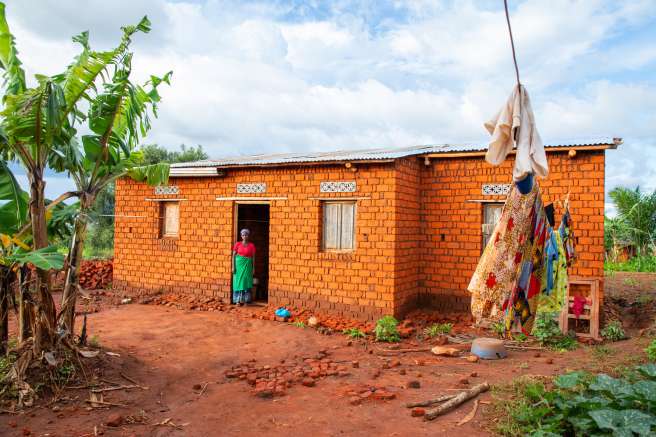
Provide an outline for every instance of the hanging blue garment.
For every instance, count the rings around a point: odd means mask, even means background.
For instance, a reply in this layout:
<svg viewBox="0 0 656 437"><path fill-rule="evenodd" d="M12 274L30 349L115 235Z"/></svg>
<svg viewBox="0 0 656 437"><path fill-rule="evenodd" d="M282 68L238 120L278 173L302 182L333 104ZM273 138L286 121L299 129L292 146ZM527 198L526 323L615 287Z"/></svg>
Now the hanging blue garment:
<svg viewBox="0 0 656 437"><path fill-rule="evenodd" d="M554 261L557 261L559 257L558 250L558 245L556 237L553 228L549 227L547 239L545 243L545 252L546 274L546 283L545 294L550 295L554 286Z"/></svg>

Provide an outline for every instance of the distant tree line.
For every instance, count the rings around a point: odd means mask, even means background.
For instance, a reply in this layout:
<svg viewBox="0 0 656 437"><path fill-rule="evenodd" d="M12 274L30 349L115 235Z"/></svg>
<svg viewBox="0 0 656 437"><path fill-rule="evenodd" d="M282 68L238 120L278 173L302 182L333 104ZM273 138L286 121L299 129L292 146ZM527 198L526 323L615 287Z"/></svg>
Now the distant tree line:
<svg viewBox="0 0 656 437"><path fill-rule="evenodd" d="M113 256L114 236L115 184L111 183L99 193L90 216L90 222L84 256L87 258L108 258ZM170 151L156 144L148 144L140 147L143 165L149 165L161 163L170 163L189 162L207 159L209 157L201 145L188 147L184 144L180 145L179 150Z"/></svg>

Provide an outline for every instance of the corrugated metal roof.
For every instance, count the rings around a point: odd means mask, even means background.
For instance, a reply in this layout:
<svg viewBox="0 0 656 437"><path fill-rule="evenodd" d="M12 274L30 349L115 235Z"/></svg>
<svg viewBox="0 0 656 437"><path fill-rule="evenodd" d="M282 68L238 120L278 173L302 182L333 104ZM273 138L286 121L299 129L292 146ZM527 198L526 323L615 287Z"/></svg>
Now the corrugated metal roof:
<svg viewBox="0 0 656 437"><path fill-rule="evenodd" d="M264 165L272 165L321 162L364 161L388 160L411 156L438 153L463 152L478 152L487 150L487 145L475 144L438 144L434 145L426 145L398 148L386 148L303 153L294 153L240 156L184 163L171 164L173 168L207 167L222 167ZM604 146L621 144L621 138L600 137L545 143L545 147L558 148L589 146Z"/></svg>

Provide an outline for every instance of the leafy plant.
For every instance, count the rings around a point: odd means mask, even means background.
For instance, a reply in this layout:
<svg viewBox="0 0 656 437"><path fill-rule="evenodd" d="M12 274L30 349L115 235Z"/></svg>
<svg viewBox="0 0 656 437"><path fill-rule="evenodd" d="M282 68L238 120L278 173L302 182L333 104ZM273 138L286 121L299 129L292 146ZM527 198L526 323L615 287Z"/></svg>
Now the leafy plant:
<svg viewBox="0 0 656 437"><path fill-rule="evenodd" d="M653 435L656 426L656 363L635 367L631 377L614 378L605 374L594 375L584 372L574 372L558 376L553 381L553 389L549 389L542 381L525 381L515 386L515 390L510 392L510 396L495 396L494 411L503 415L498 422L497 431L504 435L523 435L544 436L567 435L593 435L642 436Z"/></svg>
<svg viewBox="0 0 656 437"><path fill-rule="evenodd" d="M377 321L374 332L377 341L388 342L396 342L400 341L400 338L397 327L399 322L392 316L387 315L383 317Z"/></svg>
<svg viewBox="0 0 656 437"><path fill-rule="evenodd" d="M604 268L607 274L611 275L618 271L625 272L656 272L656 256L648 254L644 254L635 256L628 260L619 262L605 261Z"/></svg>
<svg viewBox="0 0 656 437"><path fill-rule="evenodd" d="M306 324L305 323L301 321L298 321L293 323L293 326L300 328L305 328L306 326Z"/></svg>
<svg viewBox="0 0 656 437"><path fill-rule="evenodd" d="M505 326L503 322L497 322L492 325L492 329L495 334L499 337L503 337L505 334L505 330L506 332Z"/></svg>
<svg viewBox="0 0 656 437"><path fill-rule="evenodd" d="M622 340L626 338L626 336L621 323L617 320L613 320L606 325L600 332L603 338L610 341L617 341Z"/></svg>
<svg viewBox="0 0 656 437"><path fill-rule="evenodd" d="M576 348L578 344L574 335L567 335L563 334L554 318L554 314L540 313L535 322L532 334L533 334L543 346L558 350L571 350Z"/></svg>
<svg viewBox="0 0 656 437"><path fill-rule="evenodd" d="M361 329L355 328L351 328L343 330L343 334L353 339L363 338L365 337L365 333L360 330Z"/></svg>
<svg viewBox="0 0 656 437"><path fill-rule="evenodd" d="M652 362L656 362L656 339L655 339L651 341L651 342L645 350L648 360Z"/></svg>
<svg viewBox="0 0 656 437"><path fill-rule="evenodd" d="M523 333L518 333L513 336L514 340L518 341L519 342L524 342L528 340L528 336Z"/></svg>
<svg viewBox="0 0 656 437"><path fill-rule="evenodd" d="M447 334L451 332L453 325L452 323L442 323L438 324L434 324L424 329L424 333L427 337L431 338L435 337L439 335Z"/></svg>

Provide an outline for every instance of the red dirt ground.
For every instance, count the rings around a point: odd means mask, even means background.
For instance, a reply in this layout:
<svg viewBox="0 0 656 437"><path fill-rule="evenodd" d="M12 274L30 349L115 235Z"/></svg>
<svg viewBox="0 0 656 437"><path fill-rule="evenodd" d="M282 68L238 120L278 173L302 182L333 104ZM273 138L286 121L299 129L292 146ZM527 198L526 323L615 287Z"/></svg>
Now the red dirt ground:
<svg viewBox="0 0 656 437"><path fill-rule="evenodd" d="M255 308L221 312L189 311L154 305L135 304L106 307L95 302L100 311L90 315L88 321L89 335L97 335L104 350L119 353L120 357L106 356L107 363L103 368L103 379L129 384L121 373L149 388L105 392L103 400L127 406L92 410L83 401L89 398L89 388L67 391L68 399L45 407L46 400L21 414L0 414L0 435L94 436L94 426L98 435L115 436L202 436L229 435L367 436L371 435L408 436L451 434L472 436L489 435L490 424L483 404L472 421L461 426L455 425L472 410L472 401L431 423L411 416L405 404L467 387L459 381L467 378L469 386L484 381L496 384L507 382L520 375L551 375L571 369L611 367L642 354L647 338L637 338L612 344L602 359L587 346L568 353L523 351L510 353L509 359L471 363L462 358L435 357L428 352L415 352L386 357L373 352L387 346L363 341L350 342L341 334L323 335L312 329L256 318L264 310ZM313 388L296 382L281 395L263 399L255 395L255 389L244 380L227 377L225 373L254 359L254 367L262 367L260 374L268 372L265 367L288 366L293 371L307 359L317 359L317 355L324 359L326 373L343 373L317 378ZM354 406L351 400L369 386L396 395L392 400L376 400L376 394ZM108 418L121 414L124 423L117 427L106 426ZM403 340L402 348L427 346L414 340ZM491 393L478 396L482 402L490 402ZM408 388L409 381L419 381L421 388ZM168 425L155 424L170 420ZM175 429L170 423L183 426Z"/></svg>

